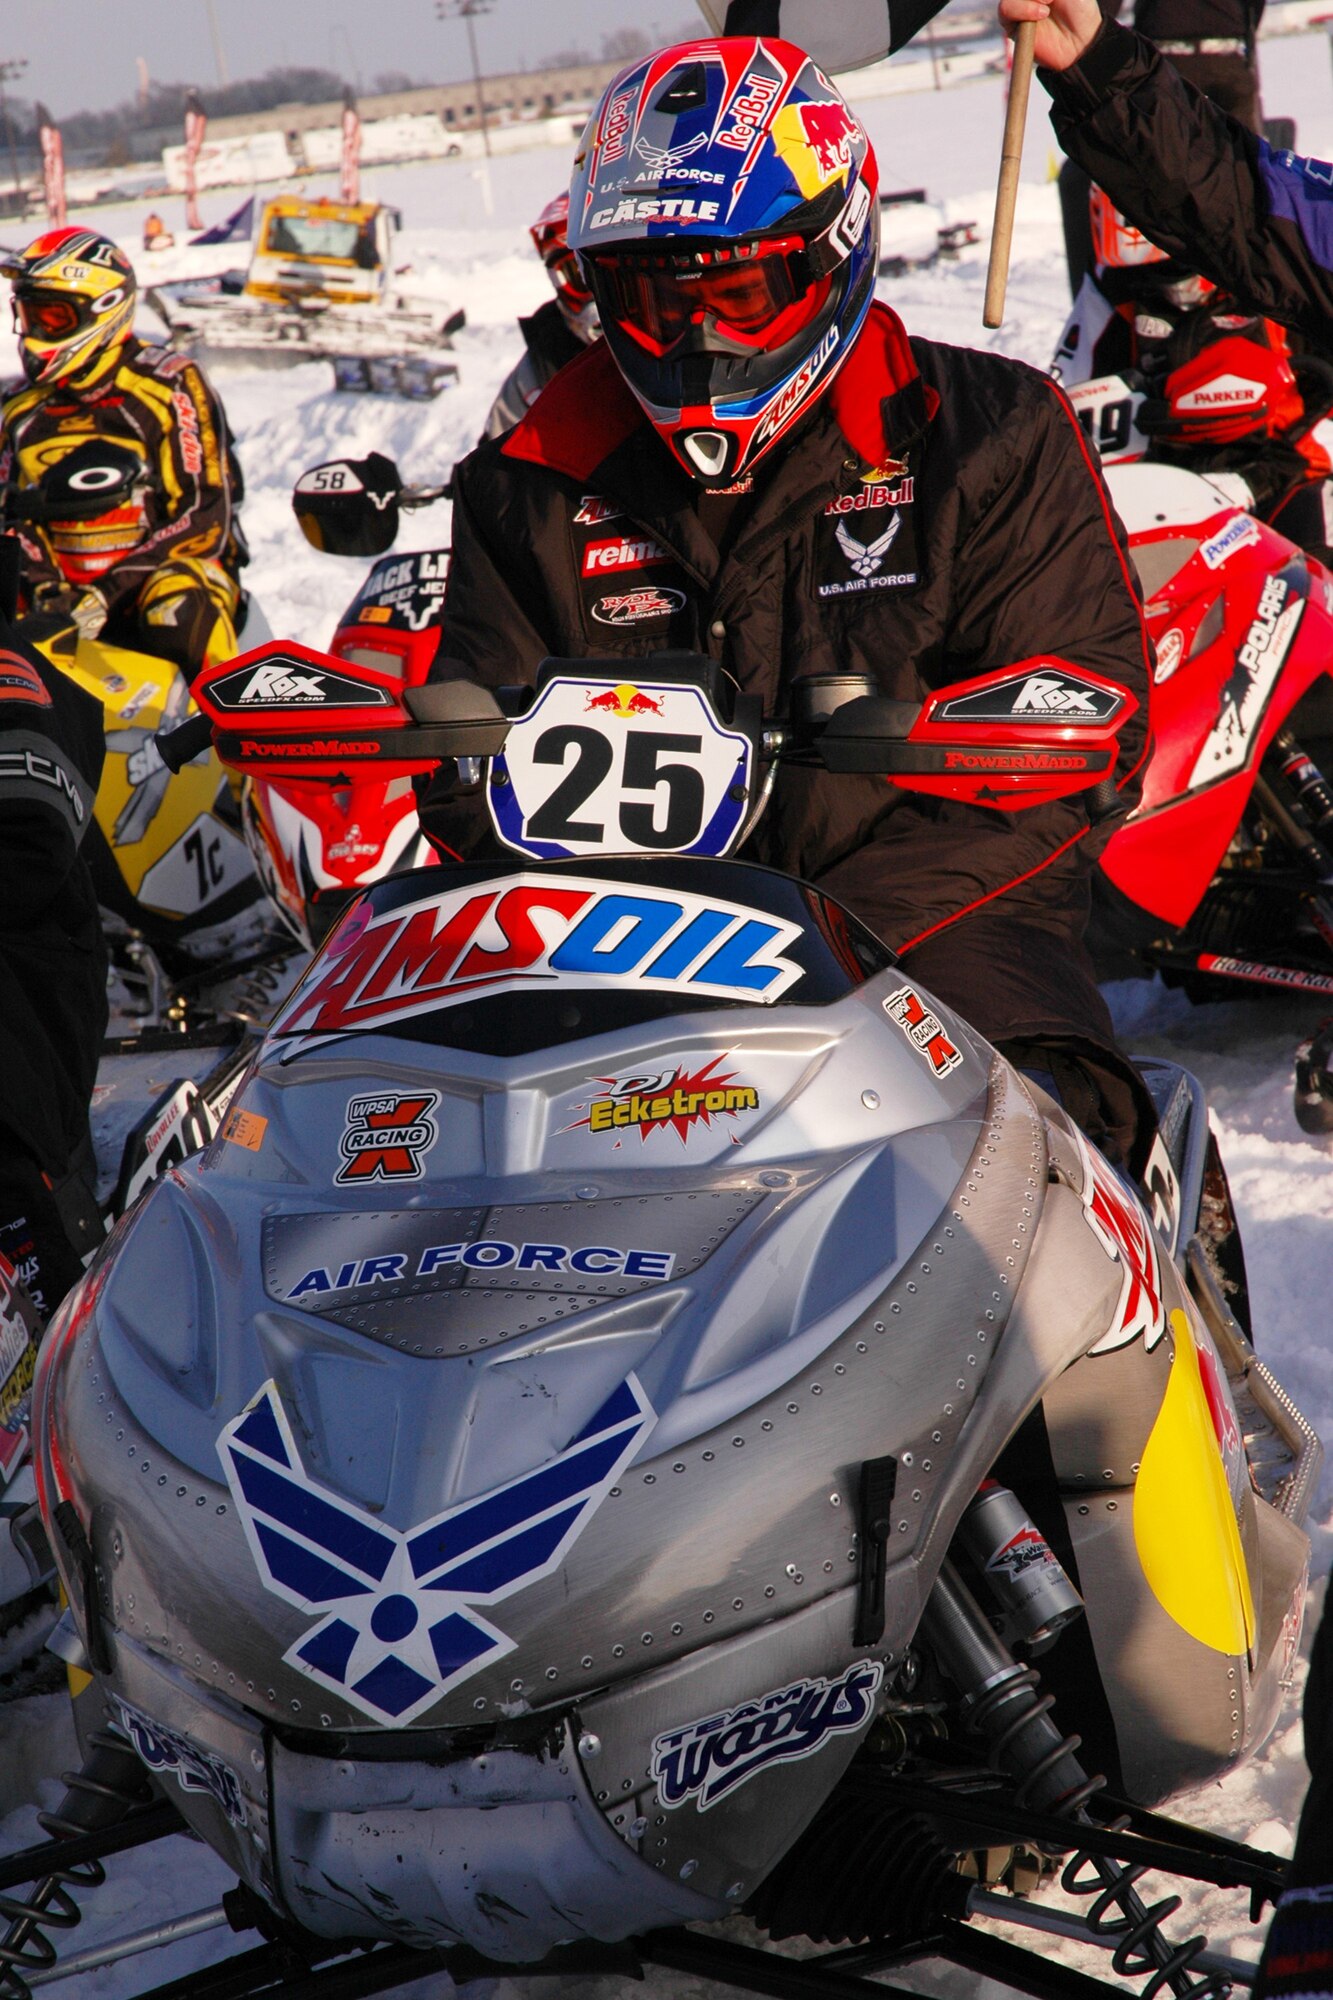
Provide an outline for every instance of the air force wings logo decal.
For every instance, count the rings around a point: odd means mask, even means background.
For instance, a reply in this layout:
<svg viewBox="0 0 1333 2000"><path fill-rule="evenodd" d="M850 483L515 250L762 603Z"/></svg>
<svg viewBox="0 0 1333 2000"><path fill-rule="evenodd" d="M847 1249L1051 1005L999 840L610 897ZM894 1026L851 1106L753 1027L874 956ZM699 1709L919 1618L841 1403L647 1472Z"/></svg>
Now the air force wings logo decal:
<svg viewBox="0 0 1333 2000"><path fill-rule="evenodd" d="M496 1604L557 1568L655 1422L655 1412L631 1373L566 1449L537 1469L402 1533L311 1481L272 1379L219 1437L218 1450L264 1588L320 1620L285 1653L284 1662L386 1726L406 1725L449 1690L515 1649L515 1642L472 1607Z"/></svg>
<svg viewBox="0 0 1333 2000"><path fill-rule="evenodd" d="M835 531L838 544L848 559L855 574L866 579L879 571L901 524L901 514L895 511L883 532L876 538L862 542L850 533L845 523L840 520Z"/></svg>

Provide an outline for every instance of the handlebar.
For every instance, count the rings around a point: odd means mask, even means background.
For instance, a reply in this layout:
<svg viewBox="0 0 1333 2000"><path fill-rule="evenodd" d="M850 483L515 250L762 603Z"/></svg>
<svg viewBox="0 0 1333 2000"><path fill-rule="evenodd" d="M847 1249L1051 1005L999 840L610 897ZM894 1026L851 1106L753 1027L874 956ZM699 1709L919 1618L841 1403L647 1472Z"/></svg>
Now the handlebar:
<svg viewBox="0 0 1333 2000"><path fill-rule="evenodd" d="M154 740L165 767L175 775L197 756L209 749L212 742L213 725L207 714L197 713L175 727L157 735Z"/></svg>

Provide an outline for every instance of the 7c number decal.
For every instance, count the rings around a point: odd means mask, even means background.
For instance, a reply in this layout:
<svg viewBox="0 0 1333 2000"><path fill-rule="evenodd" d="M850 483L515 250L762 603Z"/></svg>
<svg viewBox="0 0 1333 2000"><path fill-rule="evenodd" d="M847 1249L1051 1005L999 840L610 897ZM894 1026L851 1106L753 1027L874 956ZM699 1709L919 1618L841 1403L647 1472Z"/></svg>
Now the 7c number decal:
<svg viewBox="0 0 1333 2000"><path fill-rule="evenodd" d="M751 749L748 739L724 727L701 690L691 685L653 686L558 680L549 683L530 712L511 727L504 752L492 762L488 799L497 833L505 844L543 859L600 852L725 853L742 826L749 792Z"/></svg>

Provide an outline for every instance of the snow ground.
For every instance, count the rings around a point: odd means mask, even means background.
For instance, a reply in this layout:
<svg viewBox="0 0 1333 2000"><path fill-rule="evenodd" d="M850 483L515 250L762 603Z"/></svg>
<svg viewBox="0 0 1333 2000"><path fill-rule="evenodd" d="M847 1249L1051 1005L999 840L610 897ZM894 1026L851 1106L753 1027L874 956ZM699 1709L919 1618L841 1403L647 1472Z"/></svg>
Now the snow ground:
<svg viewBox="0 0 1333 2000"><path fill-rule="evenodd" d="M411 283L445 310L465 305L469 325L456 342L462 382L427 405L335 395L324 363L282 371L217 370L247 474L246 526L255 557L248 576L277 634L325 644L366 565L319 556L302 541L290 510L290 486L304 466L344 452L390 451L410 480L437 481L476 437L494 392L517 354L514 318L547 296L525 229L561 179L557 156L539 151L494 160L487 183L470 160L369 171L367 191L404 209L403 259L412 263ZM1207 1086L1242 1220L1260 1350L1312 1420L1333 1439L1333 1369L1329 1364L1328 1301L1333 1292L1333 1161L1297 1130L1290 1112L1291 1054L1313 1011L1302 1002L1236 1000L1197 1009L1160 987L1129 983L1110 989L1118 1024L1130 1047L1183 1060ZM1034 92L1004 329L987 335L979 323L986 243L938 269L883 284L883 293L916 332L957 343L988 346L1044 366L1066 311L1058 204L1048 174L1054 151L1041 91ZM988 233L1002 116L1000 83L987 77L934 93L865 97L863 112L878 150L884 188L925 187L951 220L976 219ZM88 1900L89 1918L62 1946L62 1955L166 1916L213 1905L229 1883L220 1865L197 1843L178 1840L111 1862L107 1885ZM56 1804L60 1772L78 1761L63 1697L46 1697L0 1711L1 1846L8 1851L36 1839L35 1806ZM1230 1780L1178 1805L1182 1816L1274 1849L1287 1847L1305 1778L1294 1706L1260 1759ZM1333 99L1326 37L1316 32L1263 44L1267 109L1296 116L1301 149L1333 156ZM78 2000L118 2000L207 1963L237 1943L212 1932L141 1961L80 1976ZM1217 1948L1252 1958L1258 1949L1238 1896L1200 1890L1170 1927L1177 1936L1205 1927ZM581 2000L711 2000L721 1989L658 1973L639 1988L608 1980L567 1982ZM155 1098L177 1066L145 1057L120 1070L106 1132ZM994 1990L938 1967L894 1974L900 1987L988 2000ZM1333 1561L1333 1475L1326 1475L1314 1515L1314 1574L1322 1576ZM86 218L137 251L146 201L92 211ZM234 262L230 245L219 251L172 250L155 260L154 275L169 278ZM448 539L448 509L442 505L405 521L403 548L442 546ZM219 220L241 197L230 190L204 196L206 220ZM442 2000L450 1983L435 1977L399 1991ZM44 1990L71 2000L76 1982L60 1978ZM9 336L0 337L0 373L13 361ZM493 2000L527 2000L520 1985Z"/></svg>

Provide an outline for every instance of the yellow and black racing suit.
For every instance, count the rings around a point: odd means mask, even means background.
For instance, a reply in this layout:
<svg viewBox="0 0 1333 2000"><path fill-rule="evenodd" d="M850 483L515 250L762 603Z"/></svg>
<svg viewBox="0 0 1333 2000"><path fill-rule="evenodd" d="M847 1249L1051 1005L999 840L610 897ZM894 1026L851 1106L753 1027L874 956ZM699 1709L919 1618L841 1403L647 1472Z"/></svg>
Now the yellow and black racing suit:
<svg viewBox="0 0 1333 2000"><path fill-rule="evenodd" d="M191 677L203 664L236 651L233 619L240 595L236 572L247 557L235 512L243 487L222 407L198 366L182 354L129 339L115 368L91 394L79 396L59 387L23 386L0 409L0 484L33 488L66 455L91 441L116 444L143 461L146 477L129 501L93 519L23 523L16 528L24 550L24 597L27 608L76 608L105 602L104 638L169 658Z"/></svg>

